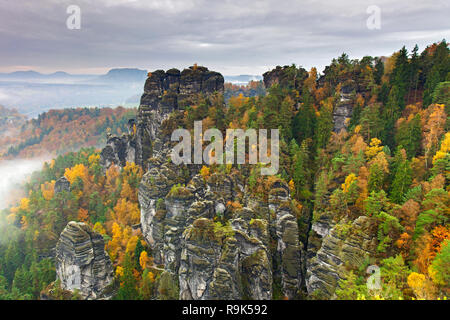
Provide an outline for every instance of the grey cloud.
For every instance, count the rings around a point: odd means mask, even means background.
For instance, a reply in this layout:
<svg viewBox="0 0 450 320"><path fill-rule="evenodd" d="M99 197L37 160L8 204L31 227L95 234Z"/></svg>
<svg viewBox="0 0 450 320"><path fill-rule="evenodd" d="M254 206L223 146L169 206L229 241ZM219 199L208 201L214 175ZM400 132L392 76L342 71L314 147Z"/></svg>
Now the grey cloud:
<svg viewBox="0 0 450 320"><path fill-rule="evenodd" d="M408 0L392 1L368 0L324 1L265 0L255 1L220 0L159 0L147 1L139 0L58 1L54 0L26 1L4 0L0 5L0 42L2 46L0 53L0 68L23 65L50 70L62 69L72 71L123 66L139 67L149 69L187 66L197 62L228 74L251 73L261 73L278 64L295 63L309 68L315 66L322 68L334 57L346 51L353 59L366 55L386 55L406 44L410 50L417 42L422 49L426 45L450 36L450 27L448 23L449 7L446 1L428 1ZM69 30L65 27L66 9L71 3L81 6L82 18L81 30ZM382 30L370 30L366 29L367 9L368 5L377 5L381 8Z"/></svg>

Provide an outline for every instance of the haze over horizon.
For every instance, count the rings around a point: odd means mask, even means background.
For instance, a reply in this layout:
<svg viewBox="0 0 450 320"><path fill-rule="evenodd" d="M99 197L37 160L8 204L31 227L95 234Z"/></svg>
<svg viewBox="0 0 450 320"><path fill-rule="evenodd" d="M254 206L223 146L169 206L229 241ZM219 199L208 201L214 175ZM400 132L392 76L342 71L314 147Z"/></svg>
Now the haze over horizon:
<svg viewBox="0 0 450 320"><path fill-rule="evenodd" d="M449 4L442 0L431 1L403 0L394 2L383 0L363 1L349 0L332 3L325 1L282 1L266 0L243 4L239 1L171 0L142 1L138 0L100 0L93 3L87 0L71 1L44 0L37 2L21 2L5 1L0 4L0 41L4 44L0 54L0 73L21 70L33 70L44 73L63 71L73 74L105 74L109 69L121 67L136 68L148 70L176 68L182 69L196 63L228 75L250 74L259 76L277 65L296 64L308 69L315 66L321 71L334 58L345 52L352 58L360 58L365 55L378 56L390 55L404 45L411 50L417 43L422 51L426 45L450 37L448 18ZM66 21L70 14L66 13L68 5L78 5L81 10L81 30L69 30L66 26ZM370 14L366 9L372 5L380 7L381 28L373 30L367 28L366 22Z"/></svg>

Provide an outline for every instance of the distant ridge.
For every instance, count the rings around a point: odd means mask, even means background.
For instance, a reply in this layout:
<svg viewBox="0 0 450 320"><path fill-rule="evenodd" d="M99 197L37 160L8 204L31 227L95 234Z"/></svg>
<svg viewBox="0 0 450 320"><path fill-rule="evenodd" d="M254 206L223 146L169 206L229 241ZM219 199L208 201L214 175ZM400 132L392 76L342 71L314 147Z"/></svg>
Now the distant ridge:
<svg viewBox="0 0 450 320"><path fill-rule="evenodd" d="M239 75L235 76L224 76L225 80L225 82L227 82L235 84L246 84L251 81L258 81L262 80L262 76L260 75Z"/></svg>
<svg viewBox="0 0 450 320"><path fill-rule="evenodd" d="M0 80L8 80L34 81L57 80L59 79L64 80L72 80L76 81L83 80L88 80L91 82L115 82L119 81L134 82L144 82L147 76L147 71L134 68L113 68L103 75L85 74L71 74L64 71L59 71L48 74L44 74L33 70L21 71L17 71L9 73L0 73Z"/></svg>

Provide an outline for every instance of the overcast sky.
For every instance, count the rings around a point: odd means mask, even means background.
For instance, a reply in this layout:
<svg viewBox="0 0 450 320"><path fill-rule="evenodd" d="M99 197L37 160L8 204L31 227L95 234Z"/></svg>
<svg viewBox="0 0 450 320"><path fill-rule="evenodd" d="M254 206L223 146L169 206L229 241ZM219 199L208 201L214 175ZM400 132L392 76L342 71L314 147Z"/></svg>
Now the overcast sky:
<svg viewBox="0 0 450 320"><path fill-rule="evenodd" d="M112 67L135 67L149 70L187 67L195 62L227 75L248 74L261 74L277 65L295 64L310 68L316 65L320 70L334 58L345 52L352 58L360 58L365 55L388 55L406 45L409 51L417 43L422 51L426 45L444 39L450 40L450 5L448 0L400 0L392 1L370 0L320 1L306 0L81 0L0 0L0 72L32 69L43 72L51 72L62 70L73 73L103 73ZM69 30L66 26L67 15L66 10L69 5L78 5L81 10L81 30ZM381 29L369 30L365 24L370 15L366 11L370 5L377 5L381 11Z"/></svg>

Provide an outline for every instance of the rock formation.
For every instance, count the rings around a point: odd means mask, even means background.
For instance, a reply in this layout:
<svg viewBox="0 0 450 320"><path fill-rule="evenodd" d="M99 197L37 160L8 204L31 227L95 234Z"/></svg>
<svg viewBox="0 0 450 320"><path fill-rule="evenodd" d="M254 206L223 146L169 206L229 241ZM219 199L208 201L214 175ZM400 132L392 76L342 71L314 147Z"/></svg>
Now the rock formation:
<svg viewBox="0 0 450 320"><path fill-rule="evenodd" d="M373 231L374 230L370 230L371 223L369 218L365 216L361 216L352 222L347 222L346 218L335 224L327 217L323 217L313 224L309 242L307 264L306 285L308 294L318 293L324 298L332 298L336 288L340 279L346 279L349 268L355 269L360 267L368 257L374 255L377 241Z"/></svg>
<svg viewBox="0 0 450 320"><path fill-rule="evenodd" d="M291 201L287 184L278 180L269 201L257 199L248 191L239 174L215 173L206 178L198 174L200 165L178 166L167 160L170 149L169 137L162 132L162 125L172 111L184 108L196 94L210 95L217 91L223 91L223 76L202 67L192 68L180 72L174 68L166 72L160 71L153 72L147 80L138 113L136 139L136 161L147 169L139 186L139 200L141 208L141 227L144 237L152 249L155 263L161 265L179 285L179 299L272 299L274 283L278 289L277 295L296 299L301 285L301 255L296 218L290 207ZM228 204L232 202L240 202L243 208L231 209Z"/></svg>
<svg viewBox="0 0 450 320"><path fill-rule="evenodd" d="M353 109L353 103L351 99L351 95L354 88L354 85L346 85L341 88L340 99L334 108L333 113L333 125L334 123L333 132L339 132L343 129L345 129L348 127L348 123L351 117Z"/></svg>
<svg viewBox="0 0 450 320"><path fill-rule="evenodd" d="M124 134L120 137L112 136L108 136L107 143L105 147L101 151L100 163L104 168L108 168L113 163L120 166L125 166L127 162L135 162L135 135L136 125L134 119L130 119L128 123L128 134Z"/></svg>
<svg viewBox="0 0 450 320"><path fill-rule="evenodd" d="M277 84L283 88L294 88L301 92L304 80L308 77L308 73L305 69L300 67L298 68L293 65L291 66L278 66L274 69L263 74L263 80L264 86L268 89L275 84Z"/></svg>
<svg viewBox="0 0 450 320"><path fill-rule="evenodd" d="M64 192L62 191L69 192L70 190L70 183L65 176L62 176L62 177L55 181L54 192L57 193Z"/></svg>
<svg viewBox="0 0 450 320"><path fill-rule="evenodd" d="M159 70L150 73L145 83L144 89L139 108L136 122L129 126L129 133L121 137L108 137L107 145L101 152L101 163L105 169L113 162L123 166L126 161L133 161L146 169L149 157L155 156L165 142L159 134L161 123L166 119L172 111L182 109L191 103L193 98L200 94L208 96L216 92L224 92L224 79L221 74L200 66L193 66L180 72L176 69L171 69L167 71Z"/></svg>
<svg viewBox="0 0 450 320"><path fill-rule="evenodd" d="M56 256L55 261L57 277L60 281L62 289L72 291L78 290L81 296L85 299L93 300L96 299L109 299L112 295L113 267L110 259L104 248L103 236L91 230L89 226L83 223L71 221L62 232L56 247Z"/></svg>

